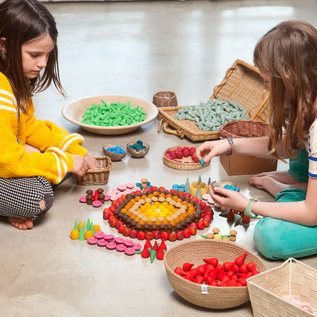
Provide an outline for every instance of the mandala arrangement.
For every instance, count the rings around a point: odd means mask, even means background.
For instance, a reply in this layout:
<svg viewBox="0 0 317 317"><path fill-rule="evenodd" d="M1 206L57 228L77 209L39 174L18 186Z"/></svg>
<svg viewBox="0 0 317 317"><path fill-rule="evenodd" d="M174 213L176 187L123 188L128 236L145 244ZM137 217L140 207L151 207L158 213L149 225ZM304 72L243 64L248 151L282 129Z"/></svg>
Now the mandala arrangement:
<svg viewBox="0 0 317 317"><path fill-rule="evenodd" d="M152 187L129 194L123 196L113 201L110 207L104 209L103 215L104 219L108 220L110 226L117 228L118 232L124 235L141 240L146 239L160 239L173 241L177 240L181 240L197 233L197 229L202 230L209 225L213 217L213 212L210 206L186 192L171 190L167 190L163 187Z"/></svg>

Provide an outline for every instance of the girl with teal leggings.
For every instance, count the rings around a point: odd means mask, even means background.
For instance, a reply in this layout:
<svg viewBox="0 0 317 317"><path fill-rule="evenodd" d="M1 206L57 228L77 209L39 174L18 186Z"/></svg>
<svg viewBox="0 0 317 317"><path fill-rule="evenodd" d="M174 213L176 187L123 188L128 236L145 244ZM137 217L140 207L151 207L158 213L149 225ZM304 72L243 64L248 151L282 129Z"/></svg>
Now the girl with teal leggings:
<svg viewBox="0 0 317 317"><path fill-rule="evenodd" d="M288 259L289 257L298 258L314 254L317 254L317 226L306 226L270 217L265 217L260 220L257 223L254 230L254 242L260 252L266 257L272 259ZM295 159L290 159L290 165L288 173L295 179L304 183L308 181L308 157L306 149L303 149L296 157ZM278 192L275 198L275 202L288 202L305 201L306 197L306 191L298 188L288 188Z"/></svg>
<svg viewBox="0 0 317 317"><path fill-rule="evenodd" d="M297 258L317 254L317 122L316 118L317 110L317 30L310 24L299 21L286 21L279 24L263 36L257 44L254 51L254 64L258 67L264 86L270 93L270 99L269 136L261 138L248 138L226 139L206 142L199 146L196 152L197 160L203 159L205 163L211 160L214 156L229 155L233 152L239 154L281 159L289 159L289 170L258 174L249 179L250 184L267 191L275 198L275 202L263 202L249 199L240 193L219 187L210 190L212 198L216 204L226 208L236 209L251 217L262 216L256 225L254 231L254 243L258 250L266 257L270 259L286 259L290 257Z"/></svg>

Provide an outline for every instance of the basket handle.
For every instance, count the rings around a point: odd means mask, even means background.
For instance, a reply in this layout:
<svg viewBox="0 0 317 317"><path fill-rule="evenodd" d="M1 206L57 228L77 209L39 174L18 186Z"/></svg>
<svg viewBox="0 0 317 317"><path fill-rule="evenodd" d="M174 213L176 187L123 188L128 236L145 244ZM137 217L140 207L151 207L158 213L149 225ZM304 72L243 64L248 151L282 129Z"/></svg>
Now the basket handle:
<svg viewBox="0 0 317 317"><path fill-rule="evenodd" d="M184 134L181 130L175 129L177 130L168 128L168 124L167 122L163 122L162 127L163 127L163 131L166 133L175 135L181 137L179 138L184 138Z"/></svg>

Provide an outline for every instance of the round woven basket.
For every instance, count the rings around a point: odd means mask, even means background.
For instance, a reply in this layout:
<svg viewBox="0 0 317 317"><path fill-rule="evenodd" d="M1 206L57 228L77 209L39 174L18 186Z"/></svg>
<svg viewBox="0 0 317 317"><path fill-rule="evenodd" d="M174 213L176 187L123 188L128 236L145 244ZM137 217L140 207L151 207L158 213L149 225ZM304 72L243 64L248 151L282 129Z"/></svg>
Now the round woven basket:
<svg viewBox="0 0 317 317"><path fill-rule="evenodd" d="M231 121L224 124L219 128L220 137L225 138L230 138L251 137L260 137L267 136L268 134L269 129L268 128L268 124L264 122L251 120L234 120L236 121Z"/></svg>
<svg viewBox="0 0 317 317"><path fill-rule="evenodd" d="M127 152L125 150L125 153L123 154L114 153L110 151L107 150L107 148L111 147L115 147L118 145L112 144L106 144L102 146L103 150L103 151L106 156L110 157L112 161L118 161L123 160L121 159L125 157Z"/></svg>
<svg viewBox="0 0 317 317"><path fill-rule="evenodd" d="M136 158L140 158L144 157L147 152L149 151L150 147L150 145L146 143L143 142L143 145L147 148L137 151L133 148L129 147L135 143L131 142L129 143L128 143L126 147L127 147L127 151L131 154L132 157Z"/></svg>
<svg viewBox="0 0 317 317"><path fill-rule="evenodd" d="M173 107L178 105L178 104L175 92L169 91L161 91L153 95L153 104L154 104L158 107Z"/></svg>
<svg viewBox="0 0 317 317"><path fill-rule="evenodd" d="M172 151L176 150L177 147L180 147L178 146L174 146L166 149L163 155L163 161L165 165L171 168L177 169L180 170L194 170L203 168L210 165L210 160L209 162L204 164L204 166L201 165L200 162L193 162L191 159L191 157L184 157L181 159L177 159L177 160L182 162L177 162L170 159L166 157L166 153L171 150ZM185 163L186 161L188 162L189 160L191 161L190 163Z"/></svg>
<svg viewBox="0 0 317 317"><path fill-rule="evenodd" d="M220 240L198 240L182 243L168 250L163 258L168 279L171 285L177 294L187 301L198 306L215 309L225 309L238 306L248 302L249 298L247 286L239 287L225 287L211 286L203 284L203 287L206 287L208 293L202 294L202 285L189 281L174 273L176 267L182 267L183 263L187 262L192 263L196 266L204 264L203 258L218 258L220 265L224 262L232 262L237 257L247 252L245 263L253 261L258 271L262 272L266 270L264 263L258 256L253 253L234 243Z"/></svg>

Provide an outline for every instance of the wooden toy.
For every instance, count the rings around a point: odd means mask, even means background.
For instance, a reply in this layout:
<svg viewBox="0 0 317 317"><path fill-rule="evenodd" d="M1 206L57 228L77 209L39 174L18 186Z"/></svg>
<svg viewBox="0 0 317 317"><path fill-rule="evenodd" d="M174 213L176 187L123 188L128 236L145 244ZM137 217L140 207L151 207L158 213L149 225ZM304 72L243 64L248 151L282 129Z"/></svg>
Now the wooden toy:
<svg viewBox="0 0 317 317"><path fill-rule="evenodd" d="M87 205L91 205L94 207L99 207L106 201L104 200L108 200L108 196L107 198L104 194L104 190L102 188L98 188L98 189L94 191L90 189L89 188L86 192L86 196L81 196L79 200L82 203L86 203Z"/></svg>
<svg viewBox="0 0 317 317"><path fill-rule="evenodd" d="M153 238L174 241L178 239L182 239L196 234L197 229L202 230L209 225L213 217L213 213L212 209L200 200L195 197L191 197L189 193L186 197L182 191L177 192L174 190L169 191L162 187L153 187L150 189L145 188L143 192L139 191L131 194L125 195L112 202L112 206L104 209L104 219L108 220L110 226L117 228L121 234L126 228L126 234L132 238L136 237L141 240L145 238L152 240ZM183 234L176 234L183 231Z"/></svg>
<svg viewBox="0 0 317 317"><path fill-rule="evenodd" d="M228 235L220 235L220 229L216 227L212 229L212 233L209 233L205 235L201 235L201 237L208 239L212 239L228 241L236 241L237 230L230 230L230 231Z"/></svg>

